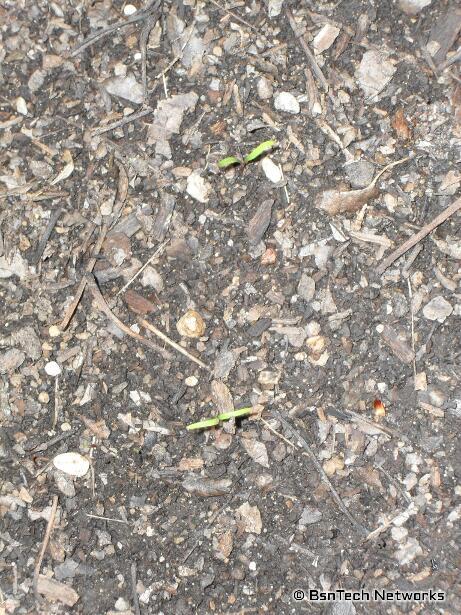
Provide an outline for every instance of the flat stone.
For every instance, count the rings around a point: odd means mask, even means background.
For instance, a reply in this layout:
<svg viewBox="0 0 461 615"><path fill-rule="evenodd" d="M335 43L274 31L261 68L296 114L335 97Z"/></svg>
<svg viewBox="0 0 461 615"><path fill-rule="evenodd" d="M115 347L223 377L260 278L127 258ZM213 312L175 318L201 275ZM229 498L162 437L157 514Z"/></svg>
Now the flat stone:
<svg viewBox="0 0 461 615"><path fill-rule="evenodd" d="M350 182L353 188L365 188L370 184L374 176L375 168L373 164L365 160L358 160L346 165L345 169Z"/></svg>
<svg viewBox="0 0 461 615"><path fill-rule="evenodd" d="M0 354L0 374L4 374L12 372L22 365L26 357L25 353L18 349L12 349L9 350L4 353Z"/></svg>
<svg viewBox="0 0 461 615"><path fill-rule="evenodd" d="M423 313L424 317L432 321L437 321L443 323L449 315L453 312L453 308L450 303L446 300L440 294L431 300L423 309Z"/></svg>

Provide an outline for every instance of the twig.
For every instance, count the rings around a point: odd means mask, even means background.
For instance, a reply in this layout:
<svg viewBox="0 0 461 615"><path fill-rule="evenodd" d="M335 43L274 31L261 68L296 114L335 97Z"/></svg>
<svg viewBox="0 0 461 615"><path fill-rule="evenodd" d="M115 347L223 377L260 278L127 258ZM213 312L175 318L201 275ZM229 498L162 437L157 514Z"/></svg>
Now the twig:
<svg viewBox="0 0 461 615"><path fill-rule="evenodd" d="M48 241L55 226L61 214L63 209L62 207L58 207L51 215L42 237L39 242L34 255L31 261L31 265L37 265L42 257Z"/></svg>
<svg viewBox="0 0 461 615"><path fill-rule="evenodd" d="M309 47L301 34L299 33L298 28L291 10L287 7L285 10L290 26L295 36L299 41L303 51L312 69L314 74L321 84L326 92L330 91L329 90L329 85L313 54L310 50ZM329 97L333 100L331 93Z"/></svg>
<svg viewBox="0 0 461 615"><path fill-rule="evenodd" d="M425 226L417 233L412 236L393 252L377 267L376 272L380 276L390 265L423 239L437 227L460 209L461 209L461 198L458 198L440 214Z"/></svg>
<svg viewBox="0 0 461 615"><path fill-rule="evenodd" d="M150 106L137 112L132 113L126 116L121 119L111 123L105 126L102 126L93 130L92 133L93 136L97 136L135 121L151 113L153 109Z"/></svg>
<svg viewBox="0 0 461 615"><path fill-rule="evenodd" d="M147 89L147 44L150 33L153 28L158 20L158 15L149 15L145 24L141 32L140 38L141 60L142 85L143 89L143 104L147 103L148 90Z"/></svg>
<svg viewBox="0 0 461 615"><path fill-rule="evenodd" d="M409 295L410 310L411 326L411 336L413 356L413 362L412 360L415 383L416 385L416 377L417 373L416 368L416 363L415 340L414 316L413 307L413 296L411 282L408 276L407 280Z"/></svg>
<svg viewBox="0 0 461 615"><path fill-rule="evenodd" d="M131 329L115 316L109 307L97 285L95 278L91 273L87 273L85 277L89 288L98 307L118 328L128 335L152 350L160 354L165 360L171 360L172 356L168 351L151 341L145 338Z"/></svg>
<svg viewBox="0 0 461 615"><path fill-rule="evenodd" d="M117 22L94 34L89 36L85 41L76 46L73 50L69 52L68 57L73 57L77 55L93 44L120 28L123 28L142 20L149 16L152 12L157 10L164 0L150 0L144 10L134 15L123 21Z"/></svg>
<svg viewBox="0 0 461 615"><path fill-rule="evenodd" d="M233 18L245 25L254 31L254 32L259 33L258 29L251 24L243 18L224 7L215 0L209 0L211 3L221 10L225 12Z"/></svg>
<svg viewBox="0 0 461 615"><path fill-rule="evenodd" d="M153 325L143 318L138 318L139 323L146 328L173 348L185 356L192 361L208 371L210 371L209 367L199 359L194 356L181 346L172 340L162 332Z"/></svg>
<svg viewBox="0 0 461 615"><path fill-rule="evenodd" d="M40 571L41 566L49 541L53 527L58 505L58 496L54 495L51 509L44 537L39 555L35 566L33 580L33 585L34 593L37 603L40 599L38 592L38 582Z"/></svg>
<svg viewBox="0 0 461 615"><path fill-rule="evenodd" d="M440 71L446 70L445 69L461 59L461 46L455 53L443 62L438 65L437 68Z"/></svg>
<svg viewBox="0 0 461 615"><path fill-rule="evenodd" d="M87 278L84 276L81 280L74 298L72 302L67 309L63 319L59 326L62 331L66 329L70 322L81 299L87 283ZM109 227L108 223L104 223L93 252L93 255L89 261L85 269L86 273L87 274L91 273L96 263L98 255L106 237Z"/></svg>
<svg viewBox="0 0 461 615"><path fill-rule="evenodd" d="M132 561L131 566L131 579L134 607L136 615L141 615L140 605L139 604L139 600L136 587L137 583L137 578L136 563Z"/></svg>
<svg viewBox="0 0 461 615"><path fill-rule="evenodd" d="M326 484L339 508L349 520L354 527L361 533L365 535L369 534L370 530L357 521L352 515L342 501L339 495L333 486L324 470L307 442L298 430L293 427L277 410L270 410L271 414L279 420L291 436L299 441L308 454L315 467L324 483Z"/></svg>
<svg viewBox="0 0 461 615"><path fill-rule="evenodd" d="M169 241L167 240L159 245L157 249L146 262L141 267L134 275L117 293L114 297L117 297L126 290L132 283L144 270L163 250Z"/></svg>

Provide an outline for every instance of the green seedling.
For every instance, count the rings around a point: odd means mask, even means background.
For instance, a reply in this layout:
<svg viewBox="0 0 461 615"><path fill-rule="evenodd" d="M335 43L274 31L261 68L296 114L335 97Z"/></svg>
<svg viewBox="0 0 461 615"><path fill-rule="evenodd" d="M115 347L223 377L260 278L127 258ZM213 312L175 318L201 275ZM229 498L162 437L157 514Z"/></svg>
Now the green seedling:
<svg viewBox="0 0 461 615"><path fill-rule="evenodd" d="M247 154L243 159L243 160L235 156L230 156L223 159L218 162L218 167L221 169L226 169L232 166L239 164L243 164L245 165L257 159L262 155L277 145L277 142L272 139L261 143Z"/></svg>
<svg viewBox="0 0 461 615"><path fill-rule="evenodd" d="M252 413L253 409L252 407L247 407L220 414L208 419L191 424L187 425L186 429L190 431L192 430L203 429L219 425L220 422L229 420L229 419L238 417L248 415Z"/></svg>

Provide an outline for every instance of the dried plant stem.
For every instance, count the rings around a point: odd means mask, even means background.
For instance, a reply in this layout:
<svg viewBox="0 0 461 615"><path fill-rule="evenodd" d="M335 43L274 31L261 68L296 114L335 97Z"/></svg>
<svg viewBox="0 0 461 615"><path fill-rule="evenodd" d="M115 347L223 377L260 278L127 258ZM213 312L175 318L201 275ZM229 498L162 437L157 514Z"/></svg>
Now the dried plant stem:
<svg viewBox="0 0 461 615"><path fill-rule="evenodd" d="M406 241L398 248L394 251L377 267L376 271L378 275L381 275L390 265L423 239L437 227L445 221L456 212L461 209L461 196L435 218L423 227L419 232L415 234Z"/></svg>
<svg viewBox="0 0 461 615"><path fill-rule="evenodd" d="M38 583L40 572L41 565L46 551L53 528L58 504L58 496L54 494L51 510L42 544L41 548L34 570L33 581L34 596L38 602L40 598L38 592Z"/></svg>
<svg viewBox="0 0 461 615"><path fill-rule="evenodd" d="M160 354L165 360L171 360L172 356L168 351L132 330L113 314L97 285L97 284L93 275L87 272L86 277L88 286L99 309L121 330L128 335L152 350Z"/></svg>
<svg viewBox="0 0 461 615"><path fill-rule="evenodd" d="M271 410L271 414L280 421L289 434L295 439L297 439L305 450L313 463L323 482L327 485L335 501L340 509L352 524L361 534L368 535L371 531L355 519L344 504L339 495L335 489L317 458L307 442L301 434L299 430L295 429L277 410Z"/></svg>
<svg viewBox="0 0 461 615"><path fill-rule="evenodd" d="M138 320L140 324L146 328L163 341L179 352L192 361L204 369L210 371L209 367L199 359L194 356L181 346L172 340L162 332L156 327L143 318L139 318Z"/></svg>

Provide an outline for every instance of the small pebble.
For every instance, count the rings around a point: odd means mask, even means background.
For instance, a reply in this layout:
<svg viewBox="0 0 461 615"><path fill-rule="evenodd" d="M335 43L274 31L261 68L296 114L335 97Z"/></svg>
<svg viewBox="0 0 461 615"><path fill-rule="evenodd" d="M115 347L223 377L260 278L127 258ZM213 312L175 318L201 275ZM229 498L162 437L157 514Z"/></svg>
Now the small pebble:
<svg viewBox="0 0 461 615"><path fill-rule="evenodd" d="M54 325L51 325L49 328L49 333L50 337L58 337L61 333L61 331L58 326Z"/></svg>
<svg viewBox="0 0 461 615"><path fill-rule="evenodd" d="M195 387L198 383L199 382L197 377L193 376L189 376L184 381L186 386L191 387Z"/></svg>
<svg viewBox="0 0 461 615"><path fill-rule="evenodd" d="M125 16L130 16L137 12L137 8L134 5L130 4L126 4L123 10Z"/></svg>
<svg viewBox="0 0 461 615"><path fill-rule="evenodd" d="M49 401L49 396L47 392L45 391L43 391L39 393L38 399L40 403L47 404Z"/></svg>
<svg viewBox="0 0 461 615"><path fill-rule="evenodd" d="M48 362L45 366L45 371L49 376L56 377L61 374L61 370L62 371L60 367L55 361L50 361L52 362Z"/></svg>

